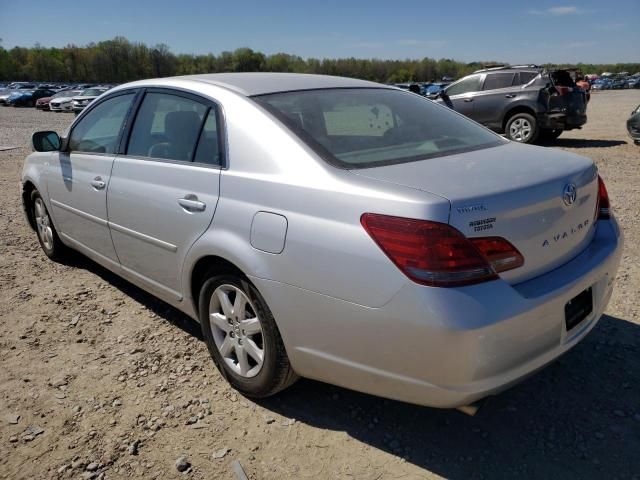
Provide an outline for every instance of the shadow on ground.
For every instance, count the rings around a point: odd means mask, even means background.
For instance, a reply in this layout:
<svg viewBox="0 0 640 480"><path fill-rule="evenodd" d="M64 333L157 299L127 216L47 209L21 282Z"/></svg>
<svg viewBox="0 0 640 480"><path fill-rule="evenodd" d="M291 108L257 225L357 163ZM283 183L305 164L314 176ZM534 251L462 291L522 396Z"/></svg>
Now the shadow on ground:
<svg viewBox="0 0 640 480"><path fill-rule="evenodd" d="M612 147L629 143L623 140L619 140L585 139L560 138L543 143L546 146L562 147L573 148L599 148Z"/></svg>
<svg viewBox="0 0 640 480"><path fill-rule="evenodd" d="M354 439L377 449L402 457L419 467L447 478L464 480L504 478L533 479L639 479L640 473L640 326L624 319L605 316L587 338L559 360L516 387L488 400L476 417L469 417L457 411L427 408L384 399L309 380L301 380L277 396L259 401L262 406L279 414L318 428L347 432ZM198 325L185 315L89 260L78 259L69 264L93 272L171 323L202 340Z"/></svg>

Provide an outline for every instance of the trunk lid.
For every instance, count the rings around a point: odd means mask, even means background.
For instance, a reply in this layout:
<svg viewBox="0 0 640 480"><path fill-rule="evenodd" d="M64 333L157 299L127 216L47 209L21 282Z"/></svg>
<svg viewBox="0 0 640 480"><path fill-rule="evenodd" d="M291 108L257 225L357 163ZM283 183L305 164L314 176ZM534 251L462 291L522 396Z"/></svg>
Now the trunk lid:
<svg viewBox="0 0 640 480"><path fill-rule="evenodd" d="M591 160L566 152L510 142L504 145L473 152L396 165L356 170L351 170L354 174L425 191L448 199L451 205L449 223L468 237L500 236L511 242L524 255L524 266L499 274L502 278L513 284L538 276L565 263L582 251L593 237L598 190L597 169ZM572 184L575 188L575 201L572 196Z"/></svg>

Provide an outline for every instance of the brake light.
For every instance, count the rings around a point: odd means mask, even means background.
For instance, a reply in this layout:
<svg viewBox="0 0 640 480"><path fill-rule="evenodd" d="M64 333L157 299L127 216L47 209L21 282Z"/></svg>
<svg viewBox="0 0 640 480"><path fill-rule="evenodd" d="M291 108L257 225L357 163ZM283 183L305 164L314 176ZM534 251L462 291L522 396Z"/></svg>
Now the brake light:
<svg viewBox="0 0 640 480"><path fill-rule="evenodd" d="M598 175L598 199L596 209L598 219L609 219L611 214L610 209L610 202L607 190L602 178Z"/></svg>
<svg viewBox="0 0 640 480"><path fill-rule="evenodd" d="M367 232L383 251L406 276L418 283L429 286L448 287L473 284L498 279L496 271L503 271L523 264L522 255L507 241L498 237L470 240L457 230L449 225L443 223L366 213L361 216L361 223Z"/></svg>
<svg viewBox="0 0 640 480"><path fill-rule="evenodd" d="M524 264L524 259L521 253L509 242L505 239L500 237L483 237L481 238L471 238L470 240L479 251L480 251L490 264L494 271L498 273L520 267Z"/></svg>

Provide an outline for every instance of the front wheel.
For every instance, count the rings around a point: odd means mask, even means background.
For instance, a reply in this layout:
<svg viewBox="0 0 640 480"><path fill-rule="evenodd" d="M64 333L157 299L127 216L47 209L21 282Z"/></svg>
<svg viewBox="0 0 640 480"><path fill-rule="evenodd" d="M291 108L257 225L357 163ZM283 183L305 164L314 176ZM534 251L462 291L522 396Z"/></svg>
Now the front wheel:
<svg viewBox="0 0 640 480"><path fill-rule="evenodd" d="M246 396L259 398L271 396L290 385L298 378L291 367L282 339L271 312L263 298L256 289L245 277L228 274L213 276L206 281L201 290L199 302L200 321L206 343L214 362L222 375L232 386Z"/></svg>
<svg viewBox="0 0 640 480"><path fill-rule="evenodd" d="M517 113L510 117L506 124L505 129L506 136L511 140L522 143L531 143L535 142L539 134L538 126L535 117L527 113Z"/></svg>

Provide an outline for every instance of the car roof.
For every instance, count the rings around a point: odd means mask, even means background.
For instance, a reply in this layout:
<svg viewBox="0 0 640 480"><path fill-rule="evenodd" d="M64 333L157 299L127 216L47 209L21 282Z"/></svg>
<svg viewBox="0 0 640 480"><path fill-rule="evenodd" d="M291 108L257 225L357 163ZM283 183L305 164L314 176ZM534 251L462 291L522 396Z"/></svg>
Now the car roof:
<svg viewBox="0 0 640 480"><path fill-rule="evenodd" d="M202 74L167 78L141 82L143 84L148 82L159 83L167 85L172 80L187 80L211 84L232 90L246 96L251 96L290 91L335 88L394 88L394 87L368 81L350 78L324 75L308 74L257 72L245 72L241 73L230 73Z"/></svg>

